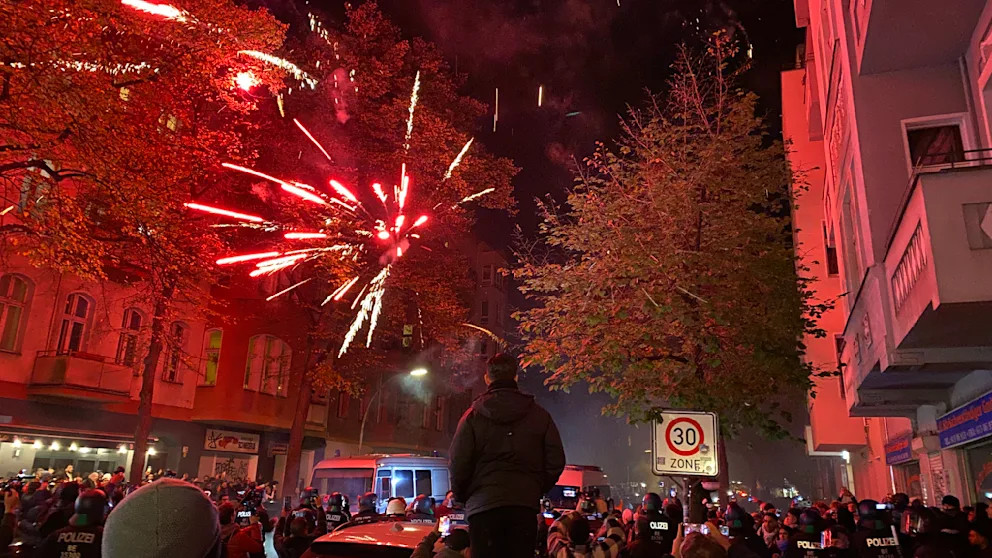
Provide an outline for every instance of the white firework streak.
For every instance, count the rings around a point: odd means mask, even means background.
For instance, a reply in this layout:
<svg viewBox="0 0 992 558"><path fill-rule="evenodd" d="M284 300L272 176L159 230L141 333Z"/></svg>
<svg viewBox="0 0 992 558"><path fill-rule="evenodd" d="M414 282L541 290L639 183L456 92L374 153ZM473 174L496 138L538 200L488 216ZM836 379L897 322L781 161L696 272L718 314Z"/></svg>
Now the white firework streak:
<svg viewBox="0 0 992 558"><path fill-rule="evenodd" d="M121 0L122 4L143 12L164 17L167 19L183 22L192 17L188 12L166 4L156 4L140 0Z"/></svg>
<svg viewBox="0 0 992 558"><path fill-rule="evenodd" d="M410 102L406 133L404 144L404 149L408 151L410 147L410 140L412 135L415 110L419 99L420 78L420 74L419 70L416 74Z"/></svg>
<svg viewBox="0 0 992 558"><path fill-rule="evenodd" d="M473 142L475 138L471 138L463 147L457 156L454 158L446 172L442 181L442 182L447 180L451 177L453 172L460 164L464 156L469 149Z"/></svg>
<svg viewBox="0 0 992 558"><path fill-rule="evenodd" d="M452 206L452 209L456 208L461 205L470 201L472 201L495 191L495 188L491 187L470 195L464 198Z"/></svg>
<svg viewBox="0 0 992 558"><path fill-rule="evenodd" d="M253 50L239 50L237 54L242 54L276 66L286 71L292 75L298 80L306 84L313 90L318 82L318 81L293 63L287 60L264 52Z"/></svg>
<svg viewBox="0 0 992 558"><path fill-rule="evenodd" d="M375 328L381 308L381 302L383 291L383 285L389 274L390 266L386 265L370 282L368 293L362 298L360 308L345 337L338 354L339 358L345 353L364 324L365 320L369 318L369 325L368 346L371 342L371 338Z"/></svg>
<svg viewBox="0 0 992 558"><path fill-rule="evenodd" d="M270 296L266 298L266 301L270 301L293 290L294 289L310 281L313 278L308 278Z"/></svg>

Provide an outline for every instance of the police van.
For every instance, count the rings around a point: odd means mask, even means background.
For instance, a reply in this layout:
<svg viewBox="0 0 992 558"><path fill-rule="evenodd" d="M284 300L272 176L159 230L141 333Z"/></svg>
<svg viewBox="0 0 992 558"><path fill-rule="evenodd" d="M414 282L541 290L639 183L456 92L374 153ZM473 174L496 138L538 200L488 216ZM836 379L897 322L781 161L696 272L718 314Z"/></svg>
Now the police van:
<svg viewBox="0 0 992 558"><path fill-rule="evenodd" d="M321 460L315 465L312 472L310 485L324 495L339 492L348 497L352 514L357 512L358 497L368 492L374 492L377 497L377 511L384 514L389 498L402 497L409 503L419 494L424 494L441 503L449 489L449 477L447 459L438 457L427 457L411 455L372 455Z"/></svg>
<svg viewBox="0 0 992 558"><path fill-rule="evenodd" d="M554 508L562 510L575 510L582 493L588 493L594 490L598 491L601 499L605 502L611 499L611 490L607 476L599 466L589 465L566 465L554 488L546 496L551 502Z"/></svg>

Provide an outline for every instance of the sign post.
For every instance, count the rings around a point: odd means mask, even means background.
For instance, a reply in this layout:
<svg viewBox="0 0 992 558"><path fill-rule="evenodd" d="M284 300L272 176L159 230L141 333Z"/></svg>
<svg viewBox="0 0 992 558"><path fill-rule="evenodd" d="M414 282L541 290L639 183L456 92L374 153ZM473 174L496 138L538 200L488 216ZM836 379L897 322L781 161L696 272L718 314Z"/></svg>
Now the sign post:
<svg viewBox="0 0 992 558"><path fill-rule="evenodd" d="M719 474L718 444L719 440L718 421L715 413L692 411L664 411L653 424L652 449L652 470L655 475L671 475L713 477Z"/></svg>

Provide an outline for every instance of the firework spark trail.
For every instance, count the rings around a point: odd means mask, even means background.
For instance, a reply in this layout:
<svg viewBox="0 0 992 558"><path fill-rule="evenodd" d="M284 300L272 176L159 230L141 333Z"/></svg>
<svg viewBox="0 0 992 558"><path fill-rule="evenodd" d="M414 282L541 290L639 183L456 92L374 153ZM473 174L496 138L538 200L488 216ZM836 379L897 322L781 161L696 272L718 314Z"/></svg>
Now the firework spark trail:
<svg viewBox="0 0 992 558"><path fill-rule="evenodd" d="M325 233L315 232L290 232L284 234L284 238L288 240L298 240L321 239L325 239L329 236Z"/></svg>
<svg viewBox="0 0 992 558"><path fill-rule="evenodd" d="M296 65L288 60L263 52L254 50L239 50L237 54L242 54L262 61L278 67L290 73L296 79L308 85L311 89L315 89L318 80L312 77Z"/></svg>
<svg viewBox="0 0 992 558"><path fill-rule="evenodd" d="M495 105L493 119L493 130L494 134L497 130L497 128L499 109L499 92L498 87L495 90Z"/></svg>
<svg viewBox="0 0 992 558"><path fill-rule="evenodd" d="M475 138L471 138L463 147L456 157L452 161L449 166L443 178L442 182L447 180L451 178L453 172L460 164L463 158L471 146Z"/></svg>
<svg viewBox="0 0 992 558"><path fill-rule="evenodd" d="M272 258L280 255L281 253L277 251L270 252L266 252L233 256L222 258L216 261L216 265L224 265L243 262L258 259L263 259Z"/></svg>
<svg viewBox="0 0 992 558"><path fill-rule="evenodd" d="M372 186L373 191L385 207L386 202L388 198L387 195L383 189L381 183L374 183Z"/></svg>
<svg viewBox="0 0 992 558"><path fill-rule="evenodd" d="M359 292L350 307L353 311L355 309L369 285L369 283L366 283Z"/></svg>
<svg viewBox="0 0 992 558"><path fill-rule="evenodd" d="M452 206L452 209L456 208L461 205L470 201L472 201L495 191L495 188L491 187L470 195L464 198Z"/></svg>
<svg viewBox="0 0 992 558"><path fill-rule="evenodd" d="M409 113L404 144L404 150L409 152L410 146L410 142L413 130L414 115L419 98L420 80L420 73L419 70L416 74L411 96L409 108Z"/></svg>
<svg viewBox="0 0 992 558"><path fill-rule="evenodd" d="M381 310L381 303L383 284L389 274L390 266L385 266L369 283L369 290L361 300L360 308L345 337L338 354L340 358L347 350L368 318L369 320L369 345L371 341L371 336Z"/></svg>
<svg viewBox="0 0 992 558"><path fill-rule="evenodd" d="M336 180L330 178L329 183L332 188L337 193L348 200L356 204L360 204L358 199L351 191Z"/></svg>
<svg viewBox="0 0 992 558"><path fill-rule="evenodd" d="M161 16L175 21L184 22L190 17L189 13L183 10L179 9L167 4L156 4L140 0L121 0L121 4L149 14Z"/></svg>
<svg viewBox="0 0 992 558"><path fill-rule="evenodd" d="M295 284L266 298L266 301L270 301L293 290L302 285L312 280L312 278L308 278Z"/></svg>
<svg viewBox="0 0 992 558"><path fill-rule="evenodd" d="M328 205L328 202L318 195L299 187L290 184L284 183L280 187L287 192L293 194L305 200L322 205Z"/></svg>
<svg viewBox="0 0 992 558"><path fill-rule="evenodd" d="M16 205L11 205L1 211L0 212L0 216L3 216L15 209Z"/></svg>
<svg viewBox="0 0 992 558"><path fill-rule="evenodd" d="M543 85L539 85L538 96L537 105L540 109L543 103Z"/></svg>
<svg viewBox="0 0 992 558"><path fill-rule="evenodd" d="M191 202L182 204L187 208L199 211L233 218L256 223L265 223L264 219L257 216L223 209L211 206Z"/></svg>
<svg viewBox="0 0 992 558"><path fill-rule="evenodd" d="M326 298L321 304L322 307L332 300L337 301L341 300L351 287L359 280L360 276L356 276L341 285L329 295Z"/></svg>
<svg viewBox="0 0 992 558"><path fill-rule="evenodd" d="M293 121L297 126L310 140L315 145L316 145L329 161L332 161L332 158L326 150L315 138L298 120L294 118Z"/></svg>
<svg viewBox="0 0 992 558"><path fill-rule="evenodd" d="M377 326L378 319L382 309L382 301L385 290L384 285L380 284L374 292L375 299L371 316L369 320L369 325L366 343L366 348L370 347L374 332ZM386 275L388 276L388 266Z"/></svg>
<svg viewBox="0 0 992 558"><path fill-rule="evenodd" d="M406 163L403 163L401 167L401 183L397 194L396 194L398 206L401 211L404 207L409 187L409 177L406 173Z"/></svg>
<svg viewBox="0 0 992 558"><path fill-rule="evenodd" d="M250 174L265 179L281 185L289 185L289 183L285 181L270 175L245 167L228 163L222 163L221 166L227 168L248 174Z"/></svg>

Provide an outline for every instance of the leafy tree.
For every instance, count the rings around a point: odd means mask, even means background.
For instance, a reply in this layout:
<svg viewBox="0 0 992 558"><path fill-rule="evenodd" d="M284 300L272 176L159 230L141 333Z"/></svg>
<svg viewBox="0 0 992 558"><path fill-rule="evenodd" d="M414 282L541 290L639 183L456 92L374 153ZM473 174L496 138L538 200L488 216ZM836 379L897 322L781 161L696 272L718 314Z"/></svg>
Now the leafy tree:
<svg viewBox="0 0 992 558"><path fill-rule="evenodd" d="M683 48L676 62L667 97L654 96L646 109L630 112L615 148L601 145L579 174L562 210L547 204L538 244L521 245L516 276L534 307L519 313L526 364L546 369L551 389L565 389L584 380L591 390L608 392L616 400L604 411L628 415L631 421L648 421L665 407L717 411L722 432L729 436L749 428L773 437L787 436L787 404L805 397L813 370L803 360L802 334L825 335L815 324L824 306L812 300L805 269L798 270L794 261L788 212L782 210L791 176L782 145L768 137L765 124L755 113L756 96L735 87L732 64L736 49L723 35L715 35L705 51L695 55Z"/></svg>
<svg viewBox="0 0 992 558"><path fill-rule="evenodd" d="M268 14L239 7L229 0L189 0L178 4L183 11L171 18L133 10L114 0L26 0L0 5L0 173L4 200L17 210L0 229L8 248L27 256L34 264L97 279L110 279L137 287L152 316L147 347L140 364L142 379L130 480L137 481L143 472L155 382L163 351L174 343L167 325L177 317L205 307L205 287L212 279L210 263L222 248L207 219L189 219L181 203L226 185L215 170L219 159L247 162L256 154L246 139L257 129L251 118L256 103L235 88L238 72L250 72L262 87L282 88L283 72L238 55L240 49L270 51L280 47L284 28Z"/></svg>

